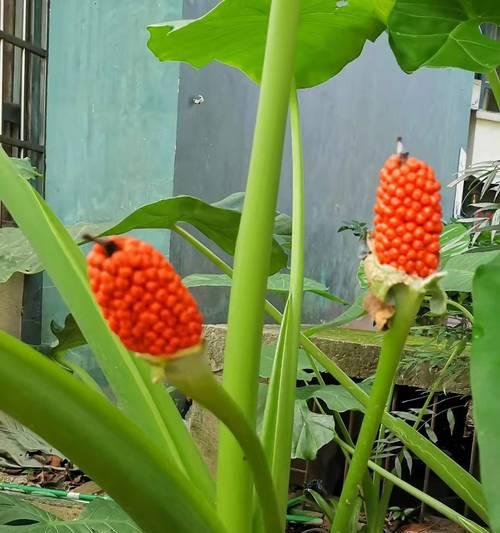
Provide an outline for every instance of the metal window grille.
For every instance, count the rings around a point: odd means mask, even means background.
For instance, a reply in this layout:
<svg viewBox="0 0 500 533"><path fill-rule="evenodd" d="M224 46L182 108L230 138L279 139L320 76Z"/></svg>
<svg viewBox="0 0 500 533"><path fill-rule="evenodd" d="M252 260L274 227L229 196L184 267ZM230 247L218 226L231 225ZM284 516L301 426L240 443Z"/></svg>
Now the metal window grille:
<svg viewBox="0 0 500 533"><path fill-rule="evenodd" d="M44 169L45 117L47 59L49 0L0 0L0 143L9 155L22 158L27 157L42 173ZM14 224L5 207L1 205L0 218L0 226L10 225ZM42 189L42 183L36 183L37 188Z"/></svg>

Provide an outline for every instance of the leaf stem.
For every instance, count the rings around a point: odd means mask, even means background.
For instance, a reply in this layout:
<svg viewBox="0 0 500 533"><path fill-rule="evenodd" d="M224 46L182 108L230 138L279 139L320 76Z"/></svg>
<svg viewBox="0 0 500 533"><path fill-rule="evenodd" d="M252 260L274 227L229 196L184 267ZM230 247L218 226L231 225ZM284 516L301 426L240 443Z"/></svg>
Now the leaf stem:
<svg viewBox="0 0 500 533"><path fill-rule="evenodd" d="M261 86L245 197L234 257L234 273L228 312L228 328L225 347L223 385L254 427L256 418L258 374L264 313L264 306L278 189L290 91L294 72L296 40L301 0L273 0L271 4L264 57ZM248 463L242 458L239 446L233 435L225 428L221 426L219 442L219 456L217 478L217 503L220 515L228 528L239 533L249 533L251 526L252 507L249 503L252 497L251 476Z"/></svg>
<svg viewBox="0 0 500 533"><path fill-rule="evenodd" d="M472 521L461 515L438 500L421 491L380 466L374 462L368 459L367 466L379 475L421 501L450 520L464 528L471 533L488 533L487 530ZM350 454L354 454L355 449L335 435L334 440L342 449ZM382 531L381 528L376 531Z"/></svg>
<svg viewBox="0 0 500 533"><path fill-rule="evenodd" d="M474 317L472 314L466 307L459 303L451 299L447 299L447 305L451 307L453 307L460 311L466 319L468 319L471 324L474 324Z"/></svg>
<svg viewBox="0 0 500 533"><path fill-rule="evenodd" d="M350 533L349 524L360 485L366 472L367 464L371 454L374 440L379 429L389 394L392 388L395 376L400 359L410 328L414 321L422 300L422 295L404 285L395 286L394 293L396 311L388 331L384 336L373 387L370 396L370 400L365 413L356 445L355 451L343 487L334 521L330 533Z"/></svg>
<svg viewBox="0 0 500 533"><path fill-rule="evenodd" d="M165 374L168 381L184 394L212 412L228 428L238 441L242 460L247 461L251 467L262 513L266 533L276 533L283 531L285 511L281 512L276 495L270 469L261 443L254 428L252 428L239 407L214 376L209 366L204 351L169 361L165 366Z"/></svg>

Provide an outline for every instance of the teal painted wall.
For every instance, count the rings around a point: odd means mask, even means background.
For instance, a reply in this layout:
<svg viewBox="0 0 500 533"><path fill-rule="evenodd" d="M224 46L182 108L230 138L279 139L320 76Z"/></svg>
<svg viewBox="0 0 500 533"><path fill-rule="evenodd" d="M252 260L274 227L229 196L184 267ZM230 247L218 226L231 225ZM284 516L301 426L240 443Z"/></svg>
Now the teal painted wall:
<svg viewBox="0 0 500 533"><path fill-rule="evenodd" d="M46 200L66 225L81 222L104 222L122 217L141 205L171 195L173 188L179 69L178 64L160 64L147 49L147 24L181 17L183 0L51 0L47 102L46 171ZM48 324L53 317L60 321L64 318L65 308L50 280L46 276L43 293L43 328L46 341ZM168 235L150 232L147 237L168 251Z"/></svg>

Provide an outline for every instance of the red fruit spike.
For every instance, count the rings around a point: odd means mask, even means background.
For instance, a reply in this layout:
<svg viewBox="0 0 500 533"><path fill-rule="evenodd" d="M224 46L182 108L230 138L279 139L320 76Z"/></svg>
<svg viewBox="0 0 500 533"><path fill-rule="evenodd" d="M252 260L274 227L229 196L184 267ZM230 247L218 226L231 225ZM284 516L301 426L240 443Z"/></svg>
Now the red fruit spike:
<svg viewBox="0 0 500 533"><path fill-rule="evenodd" d="M430 275L437 270L439 262L439 246L430 236L435 236L441 227L441 210L439 190L440 186L431 167L424 162L402 152L402 147L398 145L398 154L389 156L379 174L384 178L380 180L375 208L377 219L374 225L373 249L380 263L390 265L410 275ZM425 263L419 262L417 268L413 262L416 254L409 252L409 248L416 251L424 249L425 244ZM398 231L402 239L395 238L395 222L404 227L404 232ZM416 187L416 181L424 183L423 187ZM383 249L386 253L380 254L376 252ZM386 199L382 207L380 198ZM406 211L402 217L402 207ZM396 180L398 184L396 189L394 185ZM431 241L433 245L426 246ZM407 257L403 262L402 257Z"/></svg>
<svg viewBox="0 0 500 533"><path fill-rule="evenodd" d="M129 350L161 359L176 357L186 350L191 350L200 346L202 341L202 318L195 301L169 261L158 251L149 244L131 237L111 237L100 240L86 235L87 239L96 242L88 257L87 270L91 288L110 328L119 336L122 342ZM168 326L164 323L167 316Z"/></svg>

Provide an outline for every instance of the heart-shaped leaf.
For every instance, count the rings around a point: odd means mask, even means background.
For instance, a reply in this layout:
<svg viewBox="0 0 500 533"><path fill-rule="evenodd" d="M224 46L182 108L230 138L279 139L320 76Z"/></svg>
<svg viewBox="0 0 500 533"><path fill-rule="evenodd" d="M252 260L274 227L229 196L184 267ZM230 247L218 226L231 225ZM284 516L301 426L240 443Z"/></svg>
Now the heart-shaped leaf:
<svg viewBox="0 0 500 533"><path fill-rule="evenodd" d="M168 22L149 26L150 37L148 45L152 52L162 61L183 61L199 69L214 60L239 69L258 84L261 78L265 41L269 18L270 0L224 0L199 19ZM302 1L298 33L295 77L298 88L312 87L328 80L359 55L367 39L375 40L384 28L378 14L387 14L389 1L378 1L377 12L371 0L352 0L346 1L324 0Z"/></svg>
<svg viewBox="0 0 500 533"><path fill-rule="evenodd" d="M306 400L296 400L295 405L293 431L292 458L298 458L308 460L314 460L319 449L328 443L333 439L335 427L333 416L310 412Z"/></svg>
<svg viewBox="0 0 500 533"><path fill-rule="evenodd" d="M396 0L394 7L388 19L388 28L391 46L401 68L407 72L412 72L421 67L455 67L475 72L486 73L490 72L500 65L500 41L495 41L482 33L480 26L489 23L500 24L500 7L497 0Z"/></svg>

